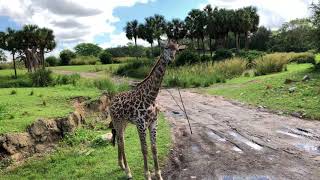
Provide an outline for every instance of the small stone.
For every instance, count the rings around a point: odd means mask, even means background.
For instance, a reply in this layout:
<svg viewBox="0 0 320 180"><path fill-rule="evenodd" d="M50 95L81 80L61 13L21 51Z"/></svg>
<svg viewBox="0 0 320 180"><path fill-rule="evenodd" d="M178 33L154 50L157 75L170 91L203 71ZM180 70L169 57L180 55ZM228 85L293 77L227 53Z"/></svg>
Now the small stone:
<svg viewBox="0 0 320 180"><path fill-rule="evenodd" d="M302 116L303 115L299 112L292 112L291 115L295 117L301 118Z"/></svg>
<svg viewBox="0 0 320 180"><path fill-rule="evenodd" d="M296 91L296 87L293 87L289 88L289 93L292 93Z"/></svg>
<svg viewBox="0 0 320 180"><path fill-rule="evenodd" d="M196 179L196 176L190 176L191 179Z"/></svg>
<svg viewBox="0 0 320 180"><path fill-rule="evenodd" d="M303 81L309 81L310 79L311 78L307 75L305 75L302 80Z"/></svg>
<svg viewBox="0 0 320 180"><path fill-rule="evenodd" d="M221 152L222 151L216 151L217 154Z"/></svg>
<svg viewBox="0 0 320 180"><path fill-rule="evenodd" d="M102 135L101 134L101 139L106 141L111 142L112 138L112 133L107 133Z"/></svg>

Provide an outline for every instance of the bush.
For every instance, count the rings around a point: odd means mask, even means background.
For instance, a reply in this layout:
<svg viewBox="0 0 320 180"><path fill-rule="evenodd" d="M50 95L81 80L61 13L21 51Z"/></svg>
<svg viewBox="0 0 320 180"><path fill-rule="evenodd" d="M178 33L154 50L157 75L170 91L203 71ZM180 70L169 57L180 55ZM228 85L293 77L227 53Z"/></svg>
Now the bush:
<svg viewBox="0 0 320 180"><path fill-rule="evenodd" d="M59 65L59 59L54 56L50 56L46 58L45 61L46 62L47 62L49 66L55 66Z"/></svg>
<svg viewBox="0 0 320 180"><path fill-rule="evenodd" d="M49 86L53 81L52 75L52 71L50 70L42 69L40 69L34 72L29 74L30 78L32 82L32 85L38 87L42 87Z"/></svg>
<svg viewBox="0 0 320 180"><path fill-rule="evenodd" d="M197 54L189 50L185 50L187 51L182 51L178 56L175 61L175 65L178 66L194 64L200 62L200 59L198 55L197 57Z"/></svg>
<svg viewBox="0 0 320 180"><path fill-rule="evenodd" d="M208 62L212 60L212 58L211 57L207 55L203 55L202 57L201 55L200 61L203 62Z"/></svg>
<svg viewBox="0 0 320 180"><path fill-rule="evenodd" d="M306 52L304 53L295 53L293 54L291 60L290 58L290 62L295 62L299 64L303 63L307 63L316 64L315 57L316 56L312 53L310 52Z"/></svg>
<svg viewBox="0 0 320 180"><path fill-rule="evenodd" d="M62 51L61 50L60 55L61 65L69 65L69 63L71 60L71 59L76 57L76 54L70 50L66 49Z"/></svg>
<svg viewBox="0 0 320 180"><path fill-rule="evenodd" d="M101 90L105 90L110 93L113 94L119 92L125 91L129 89L130 89L128 84L116 84L109 79L105 78L106 79L98 79L94 80L94 86L99 89Z"/></svg>
<svg viewBox="0 0 320 180"><path fill-rule="evenodd" d="M250 61L251 61L260 57L264 56L265 54L265 53L261 51L251 50L240 50L236 52L236 56L242 58L246 59Z"/></svg>
<svg viewBox="0 0 320 180"><path fill-rule="evenodd" d="M222 75L226 78L228 79L236 77L242 75L242 74L246 69L246 61L240 58L234 58L223 61L214 63L213 67L217 73Z"/></svg>
<svg viewBox="0 0 320 180"><path fill-rule="evenodd" d="M264 75L273 73L278 72L280 72L286 68L286 66L289 62L292 56L292 54L288 53L275 53L273 54L269 54L257 59L255 62L256 66L256 70L255 75Z"/></svg>
<svg viewBox="0 0 320 180"><path fill-rule="evenodd" d="M102 51L99 55L99 58L102 64L111 64L112 62L112 57L111 53L106 50Z"/></svg>
<svg viewBox="0 0 320 180"><path fill-rule="evenodd" d="M233 55L231 51L227 49L218 49L217 51L216 49L214 56L213 55L213 60L219 60L228 59L233 57Z"/></svg>
<svg viewBox="0 0 320 180"><path fill-rule="evenodd" d="M100 60L97 57L93 56L77 56L77 57L71 60L69 64L72 65L94 65Z"/></svg>
<svg viewBox="0 0 320 180"><path fill-rule="evenodd" d="M8 69L12 68L12 64L10 63L0 63L0 70L7 69Z"/></svg>
<svg viewBox="0 0 320 180"><path fill-rule="evenodd" d="M55 80L55 84L57 85L61 85L70 84L76 85L76 84L80 79L80 75L76 73L75 74L67 75L58 75Z"/></svg>
<svg viewBox="0 0 320 180"><path fill-rule="evenodd" d="M155 62L150 59L143 59L139 60L134 60L124 65L119 67L115 73L116 75L133 77L136 78L142 78L146 77L149 73L154 63Z"/></svg>

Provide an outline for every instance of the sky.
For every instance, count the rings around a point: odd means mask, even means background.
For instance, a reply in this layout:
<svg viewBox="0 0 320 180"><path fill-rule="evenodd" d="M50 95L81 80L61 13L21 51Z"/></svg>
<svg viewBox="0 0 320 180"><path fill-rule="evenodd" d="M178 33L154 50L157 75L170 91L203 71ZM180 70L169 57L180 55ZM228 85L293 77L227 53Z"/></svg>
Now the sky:
<svg viewBox="0 0 320 180"><path fill-rule="evenodd" d="M144 18L156 14L164 15L167 20L174 18L184 19L190 10L194 8L202 8L209 4L223 8L234 9L251 5L257 7L260 18L260 24L271 29L275 29L280 27L282 23L298 18L302 18L310 16L309 6L313 1L317 2L317 0L0 0L0 31L4 31L8 27L19 29L25 24L36 24L41 27L47 27L53 29L56 37L57 47L53 53L57 53L63 49L68 48L72 48L77 44L83 42L95 43L104 48L125 45L131 41L126 38L123 29L127 21L136 19L140 22L144 22ZM145 41L139 40L138 43L145 46L149 45Z"/></svg>

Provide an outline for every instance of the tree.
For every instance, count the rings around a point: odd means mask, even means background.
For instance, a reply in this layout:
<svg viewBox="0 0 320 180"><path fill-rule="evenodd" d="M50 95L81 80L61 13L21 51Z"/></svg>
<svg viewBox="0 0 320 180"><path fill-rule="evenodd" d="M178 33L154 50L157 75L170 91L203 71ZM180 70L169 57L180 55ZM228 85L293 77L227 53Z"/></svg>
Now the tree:
<svg viewBox="0 0 320 180"><path fill-rule="evenodd" d="M181 39L183 39L186 35L187 31L185 23L179 19L172 19L172 21L168 22L167 25L166 33L168 38L171 39L176 40L177 42Z"/></svg>
<svg viewBox="0 0 320 180"><path fill-rule="evenodd" d="M76 57L76 55L73 51L66 49L62 51L61 50L60 55L61 65L69 65L69 63L71 60L72 59Z"/></svg>
<svg viewBox="0 0 320 180"><path fill-rule="evenodd" d="M99 54L99 58L102 64L111 64L112 62L112 56L110 52L106 50L104 50Z"/></svg>
<svg viewBox="0 0 320 180"><path fill-rule="evenodd" d="M317 47L317 49L320 49L320 1L317 2L319 3L312 3L311 8L312 12L312 16L311 19L313 24L315 28L313 33L314 35L314 41Z"/></svg>
<svg viewBox="0 0 320 180"><path fill-rule="evenodd" d="M198 9L192 9L188 14L188 15L185 20L186 21L186 25L188 29L188 36L193 39L197 39L197 43L198 47L197 48L198 50L201 49L200 46L200 39L202 42L202 49L204 53L205 51L204 42L205 34L206 20L206 16L204 12ZM199 50L198 52L200 53Z"/></svg>
<svg viewBox="0 0 320 180"><path fill-rule="evenodd" d="M137 49L137 39L139 34L138 21L136 20L132 20L134 21L127 22L126 26L125 27L126 37L131 40L134 39L135 46ZM138 56L135 57L138 59Z"/></svg>
<svg viewBox="0 0 320 180"><path fill-rule="evenodd" d="M89 43L81 43L77 45L76 45L74 49L77 55L86 56L93 56L98 57L100 52L101 52L102 48L95 44Z"/></svg>
<svg viewBox="0 0 320 180"><path fill-rule="evenodd" d="M44 54L47 53L51 52L56 46L55 37L52 30L47 28L40 28L36 30L37 36L36 42L38 46L39 50L39 52L41 59L41 63L44 70L45 67L45 63Z"/></svg>
<svg viewBox="0 0 320 180"><path fill-rule="evenodd" d="M266 51L268 48L268 44L270 40L272 34L271 30L269 30L263 26L262 26L258 28L257 32L253 34L252 39L251 37L250 49L253 49L262 51Z"/></svg>
<svg viewBox="0 0 320 180"><path fill-rule="evenodd" d="M1 42L0 44L0 48L4 49L5 50L10 52L12 56L13 64L14 68L15 78L17 78L16 63L16 56L15 56L18 51L18 39L16 31L10 28L7 28L7 32L3 33L5 32L0 33Z"/></svg>
<svg viewBox="0 0 320 180"><path fill-rule="evenodd" d="M216 36L216 20L213 14L213 10L210 4L208 5L204 8L204 12L206 13L206 25L207 33L209 40L209 44L210 56L212 57L213 52L212 41Z"/></svg>
<svg viewBox="0 0 320 180"><path fill-rule="evenodd" d="M151 47L151 51L153 51L154 34L153 23L155 22L151 19L153 18L146 18L145 20L145 24L139 24L139 32L138 36L142 39L148 41L146 42L150 43ZM152 53L153 55L153 52Z"/></svg>
<svg viewBox="0 0 320 180"><path fill-rule="evenodd" d="M59 59L54 56L50 56L46 58L45 57L45 62L48 63L49 66L57 66L59 63Z"/></svg>
<svg viewBox="0 0 320 180"><path fill-rule="evenodd" d="M158 45L159 49L160 47L160 43L161 37L164 33L165 35L166 29L166 22L164 16L157 14L155 14L151 19L153 22L153 28L152 26L154 33L154 38L157 39Z"/></svg>

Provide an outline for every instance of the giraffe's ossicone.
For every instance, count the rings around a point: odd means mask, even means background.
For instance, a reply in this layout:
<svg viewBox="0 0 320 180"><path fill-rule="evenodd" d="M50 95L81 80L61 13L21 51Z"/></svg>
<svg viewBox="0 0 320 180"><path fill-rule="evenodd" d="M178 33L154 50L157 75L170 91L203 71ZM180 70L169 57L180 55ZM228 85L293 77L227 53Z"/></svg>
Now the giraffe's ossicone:
<svg viewBox="0 0 320 180"><path fill-rule="evenodd" d="M178 50L178 46L175 42L169 41L163 49L162 54L152 69L148 76L133 89L130 91L121 93L115 96L111 99L110 108L109 107L113 128L113 141L117 140L118 148L118 162L120 167L125 170L128 178L132 178L131 172L127 162L124 147L124 133L127 123L131 123L136 124L141 144L141 149L144 160L144 170L146 179L151 180L151 176L148 169L147 156L148 153L147 148L146 137L147 129L149 129L151 143L151 147L154 161L155 173L157 179L162 179L159 167L157 155L156 135L157 131L157 115L158 111L155 102L157 96L159 92L165 71L168 63L174 59L176 51Z"/></svg>

